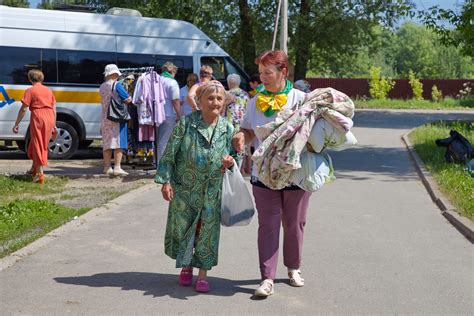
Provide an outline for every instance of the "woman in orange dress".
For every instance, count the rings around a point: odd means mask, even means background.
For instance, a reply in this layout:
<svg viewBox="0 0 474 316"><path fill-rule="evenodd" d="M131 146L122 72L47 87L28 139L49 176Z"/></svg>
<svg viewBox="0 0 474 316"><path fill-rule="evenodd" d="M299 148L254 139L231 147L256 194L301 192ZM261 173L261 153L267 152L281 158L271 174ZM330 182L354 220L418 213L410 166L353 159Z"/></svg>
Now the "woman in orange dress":
<svg viewBox="0 0 474 316"><path fill-rule="evenodd" d="M33 86L27 89L22 100L22 105L19 111L13 130L14 134L19 132L19 125L25 114L28 107L31 112L29 129L30 133L30 139L28 149L28 158L33 161L31 170L28 172L34 175L33 181L42 184L44 183L44 172L43 167L48 165L48 147L52 134L58 134L55 126L56 118L56 101L53 92L42 84L44 76L41 70L33 69L28 72L28 78Z"/></svg>

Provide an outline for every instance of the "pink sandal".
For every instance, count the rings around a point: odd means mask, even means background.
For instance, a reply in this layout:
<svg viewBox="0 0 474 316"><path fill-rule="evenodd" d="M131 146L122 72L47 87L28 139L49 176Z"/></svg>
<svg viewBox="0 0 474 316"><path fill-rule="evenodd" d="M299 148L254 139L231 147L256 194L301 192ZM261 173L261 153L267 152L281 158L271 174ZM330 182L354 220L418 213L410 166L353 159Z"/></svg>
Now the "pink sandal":
<svg viewBox="0 0 474 316"><path fill-rule="evenodd" d="M179 284L183 286L189 286L192 284L193 278L193 269L188 267L186 268L182 268L182 269L179 276Z"/></svg>
<svg viewBox="0 0 474 316"><path fill-rule="evenodd" d="M206 280L202 279L201 280L197 280L195 287L195 288L197 292L206 293L210 291L210 287L208 282Z"/></svg>

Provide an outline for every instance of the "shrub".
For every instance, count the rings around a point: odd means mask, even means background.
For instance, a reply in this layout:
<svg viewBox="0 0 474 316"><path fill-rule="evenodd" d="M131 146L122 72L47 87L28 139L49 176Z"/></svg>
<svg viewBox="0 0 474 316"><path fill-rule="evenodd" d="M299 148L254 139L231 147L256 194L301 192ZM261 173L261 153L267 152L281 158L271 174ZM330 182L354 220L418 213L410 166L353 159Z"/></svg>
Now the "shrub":
<svg viewBox="0 0 474 316"><path fill-rule="evenodd" d="M370 69L369 90L370 94L373 99L385 99L390 91L395 85L395 81L391 80L390 78L386 78L381 76L381 68L372 66Z"/></svg>
<svg viewBox="0 0 474 316"><path fill-rule="evenodd" d="M472 93L472 87L470 82L465 82L467 83L463 83L463 87L460 91L459 89L459 94L456 95L457 98L462 99L467 99L471 97L472 97L471 91Z"/></svg>
<svg viewBox="0 0 474 316"><path fill-rule="evenodd" d="M413 94L413 98L416 100L423 100L423 95L422 97L423 91L423 85L418 78L417 79L415 74L411 69L409 72L409 83L412 89Z"/></svg>
<svg viewBox="0 0 474 316"><path fill-rule="evenodd" d="M433 102L440 102L443 98L442 90L439 90L436 85L433 85L432 88L431 97Z"/></svg>

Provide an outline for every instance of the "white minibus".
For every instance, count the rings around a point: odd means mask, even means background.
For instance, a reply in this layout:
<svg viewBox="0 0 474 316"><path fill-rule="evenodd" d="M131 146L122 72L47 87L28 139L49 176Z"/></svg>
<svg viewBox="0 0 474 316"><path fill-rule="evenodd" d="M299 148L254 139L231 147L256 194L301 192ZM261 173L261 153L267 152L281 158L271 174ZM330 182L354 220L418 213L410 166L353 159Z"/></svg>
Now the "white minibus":
<svg viewBox="0 0 474 316"><path fill-rule="evenodd" d="M232 58L210 38L195 26L185 21L127 16L7 7L0 5L0 140L14 140L23 151L28 143L29 116L25 116L20 126L20 133L14 134L12 130L21 102L24 90L30 87L26 73L33 68L41 69L45 76L44 84L53 90L57 101L57 126L59 130L59 138L48 145L50 158L67 159L73 156L77 149L87 147L95 140L101 138L100 131L101 104L98 89L103 80L103 72L105 64L116 63L120 68L143 67L153 66L158 70L166 61L170 61L179 67L176 78L182 87L185 83L186 77L191 72L198 74L201 64L208 64L213 68L215 78L224 83L228 74L235 73L240 74L244 87L248 80L248 76Z"/></svg>

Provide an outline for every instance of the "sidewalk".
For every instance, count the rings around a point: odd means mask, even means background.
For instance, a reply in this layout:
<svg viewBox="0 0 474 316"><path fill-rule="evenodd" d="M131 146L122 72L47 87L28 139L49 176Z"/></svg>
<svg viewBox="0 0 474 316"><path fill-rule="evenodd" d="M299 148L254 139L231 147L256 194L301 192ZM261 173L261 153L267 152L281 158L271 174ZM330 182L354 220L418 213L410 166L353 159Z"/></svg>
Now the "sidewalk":
<svg viewBox="0 0 474 316"><path fill-rule="evenodd" d="M101 148L93 148L86 150L82 150L78 158L67 160L49 160L49 165L45 170L45 174L64 176L70 178L98 178L96 177L106 178L110 176L103 174L103 162L101 156ZM18 150L7 150L4 148L0 153L0 174L24 174L31 166L31 161L27 158L26 154ZM122 164L123 169L131 174L127 177L138 178L152 178L155 173L155 168L151 165L132 165Z"/></svg>
<svg viewBox="0 0 474 316"><path fill-rule="evenodd" d="M258 259L256 244L257 218L247 227L221 228L219 265L209 272L212 291L208 294L198 294L193 289L177 286L177 272L173 261L164 255L163 242L168 205L162 198L158 186L151 184L121 197L103 208L94 210L63 227L56 237L54 232L42 247L0 272L0 304L3 314L142 315L190 314L195 315L263 315L392 314L473 315L472 282L473 249L471 244L442 216L420 181L400 137L405 132L421 123L441 117L474 118L474 113L408 113L392 111L359 111L356 116L354 133L359 141L359 147L331 154L335 165L337 180L312 196L307 220L302 268L305 284L304 288L293 288L288 285L285 269L280 258L274 295L264 300L253 300L252 294L259 282Z"/></svg>

